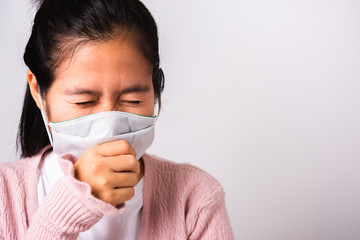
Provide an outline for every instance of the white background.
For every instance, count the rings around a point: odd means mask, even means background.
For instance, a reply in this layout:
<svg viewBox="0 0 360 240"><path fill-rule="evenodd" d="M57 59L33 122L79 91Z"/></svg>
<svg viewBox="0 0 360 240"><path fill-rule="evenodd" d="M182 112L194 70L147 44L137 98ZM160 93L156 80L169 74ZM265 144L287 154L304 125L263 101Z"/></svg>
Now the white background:
<svg viewBox="0 0 360 240"><path fill-rule="evenodd" d="M146 0L145 4L150 8L159 26L162 66L166 75L166 89L163 99L163 107L157 127L157 136L150 152L177 162L189 162L207 171L218 179L226 191L226 202L236 239L257 240L351 240L360 239L360 107L360 1L340 0L283 1L279 0L221 0ZM29 35L33 13L27 0L1 1L0 10L0 76L1 80L0 109L0 162L15 159L14 141L23 98L26 68L22 60L25 44Z"/></svg>

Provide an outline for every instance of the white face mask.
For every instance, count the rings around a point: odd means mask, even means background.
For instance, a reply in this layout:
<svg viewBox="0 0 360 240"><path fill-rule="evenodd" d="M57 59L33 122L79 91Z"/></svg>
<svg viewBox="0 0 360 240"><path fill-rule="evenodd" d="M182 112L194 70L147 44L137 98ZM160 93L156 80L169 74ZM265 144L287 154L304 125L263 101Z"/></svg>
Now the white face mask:
<svg viewBox="0 0 360 240"><path fill-rule="evenodd" d="M153 141L155 124L157 117L148 117L124 112L112 111L97 113L66 121L60 122L48 122L44 109L41 97L40 95L40 100L42 109L41 111L49 137L54 152L59 155L66 154L72 154L79 158L87 149L100 144L116 140L126 140L134 149L136 153L136 158L139 159L151 145ZM51 135L49 129L49 125L52 130Z"/></svg>

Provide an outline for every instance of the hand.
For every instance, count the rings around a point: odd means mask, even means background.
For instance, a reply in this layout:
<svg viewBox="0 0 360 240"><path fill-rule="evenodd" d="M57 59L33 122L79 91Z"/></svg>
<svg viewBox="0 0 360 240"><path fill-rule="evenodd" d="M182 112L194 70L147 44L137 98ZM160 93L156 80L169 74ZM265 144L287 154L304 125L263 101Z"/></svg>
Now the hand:
<svg viewBox="0 0 360 240"><path fill-rule="evenodd" d="M92 195L101 200L114 206L115 207L124 202L131 199L134 195L134 186L138 183L140 172L140 166L139 161L136 160L136 153L130 144L124 140L118 140L111 142L105 143L91 148L84 152L82 156L78 159L74 165L75 171L75 178L90 185L92 193Z"/></svg>

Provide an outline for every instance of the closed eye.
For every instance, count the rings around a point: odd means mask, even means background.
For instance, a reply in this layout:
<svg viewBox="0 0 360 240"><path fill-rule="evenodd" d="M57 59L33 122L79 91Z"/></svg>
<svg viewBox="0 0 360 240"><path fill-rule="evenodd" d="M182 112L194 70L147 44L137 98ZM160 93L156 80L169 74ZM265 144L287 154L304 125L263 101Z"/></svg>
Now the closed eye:
<svg viewBox="0 0 360 240"><path fill-rule="evenodd" d="M120 102L121 104L132 105L138 105L142 102L140 101L135 101L125 100L121 100Z"/></svg>
<svg viewBox="0 0 360 240"><path fill-rule="evenodd" d="M96 104L96 101L88 101L84 102L80 102L74 103L79 106L85 106L83 107L92 105Z"/></svg>

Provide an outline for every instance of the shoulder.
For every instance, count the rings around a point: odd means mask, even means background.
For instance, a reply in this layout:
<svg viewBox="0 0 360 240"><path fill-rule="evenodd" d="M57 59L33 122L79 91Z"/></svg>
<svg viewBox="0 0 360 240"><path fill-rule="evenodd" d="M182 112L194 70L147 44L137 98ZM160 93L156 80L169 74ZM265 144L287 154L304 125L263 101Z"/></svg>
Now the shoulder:
<svg viewBox="0 0 360 240"><path fill-rule="evenodd" d="M8 188L16 186L18 188L22 185L26 184L29 176L37 175L39 171L39 167L41 163L42 157L47 150L49 150L49 147L46 147L38 154L34 156L26 158L23 158L19 160L11 162L0 163L0 184L4 190Z"/></svg>
<svg viewBox="0 0 360 240"><path fill-rule="evenodd" d="M28 170L30 169L28 159L24 159L14 162L0 163L0 234L1 236L1 231L8 232L12 229L14 229L14 224L18 229L23 228L22 220L21 215L26 216L23 210L27 195L26 193L27 175Z"/></svg>
<svg viewBox="0 0 360 240"><path fill-rule="evenodd" d="M15 180L18 178L22 178L24 174L25 173L33 169L32 162L30 160L34 158L25 158L13 162L9 162L1 163L0 166L0 183L4 183L11 179Z"/></svg>
<svg viewBox="0 0 360 240"><path fill-rule="evenodd" d="M28 227L29 220L36 210L38 206L37 191L37 182L39 171L39 166L41 165L45 152L51 148L47 147L33 157L25 158L13 162L1 163L0 166L0 236L2 231L7 233L18 234L24 233Z"/></svg>
<svg viewBox="0 0 360 240"><path fill-rule="evenodd" d="M222 186L215 178L205 171L195 166L185 163L176 163L153 155L145 154L143 157L145 165L145 176L151 178L151 182L156 182L158 186L163 186L162 191L166 191L179 192L185 196L183 197L192 198L213 201L224 197L224 192Z"/></svg>
<svg viewBox="0 0 360 240"><path fill-rule="evenodd" d="M5 176L23 172L30 171L38 169L39 166L41 162L41 158L45 152L50 148L46 147L40 152L36 155L31 157L23 158L19 160L10 162L6 162L0 163L0 174L1 176Z"/></svg>
<svg viewBox="0 0 360 240"><path fill-rule="evenodd" d="M153 238L165 238L169 236L177 236L183 238L197 239L198 233L211 232L208 228L213 229L215 234L222 225L228 225L226 214L223 189L219 182L210 174L199 168L189 164L183 164L172 162L152 155L146 154L143 157L145 169L145 174L143 216L143 226L144 232ZM215 236L210 237L203 237L207 239L232 239ZM211 224L218 223L220 224L212 227Z"/></svg>

